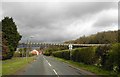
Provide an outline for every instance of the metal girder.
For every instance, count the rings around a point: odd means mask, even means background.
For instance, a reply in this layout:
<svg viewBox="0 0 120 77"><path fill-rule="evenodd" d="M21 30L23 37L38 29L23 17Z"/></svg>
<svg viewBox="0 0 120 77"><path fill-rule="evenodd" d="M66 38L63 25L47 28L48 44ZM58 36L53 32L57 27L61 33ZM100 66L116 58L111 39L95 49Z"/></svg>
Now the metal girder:
<svg viewBox="0 0 120 77"><path fill-rule="evenodd" d="M71 44L66 44L56 43L21 43L17 46L20 47L26 47L27 44L31 44L32 47L38 47L42 45L42 46L47 45L54 45L65 46L69 46ZM72 44L74 46L84 46L88 47L93 46L100 46L111 45L109 44Z"/></svg>

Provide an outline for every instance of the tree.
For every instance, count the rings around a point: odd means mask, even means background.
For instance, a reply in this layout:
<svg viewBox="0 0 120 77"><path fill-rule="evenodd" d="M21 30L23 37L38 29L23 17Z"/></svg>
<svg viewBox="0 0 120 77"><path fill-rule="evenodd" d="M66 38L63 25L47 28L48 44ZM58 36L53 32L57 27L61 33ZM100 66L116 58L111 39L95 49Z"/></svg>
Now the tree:
<svg viewBox="0 0 120 77"><path fill-rule="evenodd" d="M102 32L98 32L97 34L93 34L89 36L85 36L85 35L75 40L71 40L64 43L69 43L82 44L106 44L115 43L119 42L120 38L118 35L120 34L120 30L116 30L118 31L110 31L104 32L106 31ZM72 42L71 43L71 41L72 41Z"/></svg>
<svg viewBox="0 0 120 77"><path fill-rule="evenodd" d="M9 49L9 53L7 50L3 51L2 52L4 56L4 52L8 52L6 54L7 56L1 59L8 59L12 58L13 55L15 50L16 50L18 44L20 39L21 39L22 36L18 33L17 28L15 22L13 22L13 19L8 17L5 17L2 21L2 42L4 45L4 39L6 42L5 41L6 45L6 47L7 45ZM3 46L3 48L4 48L4 47Z"/></svg>
<svg viewBox="0 0 120 77"><path fill-rule="evenodd" d="M2 59L6 59L9 55L10 51L8 45L7 40L2 37Z"/></svg>

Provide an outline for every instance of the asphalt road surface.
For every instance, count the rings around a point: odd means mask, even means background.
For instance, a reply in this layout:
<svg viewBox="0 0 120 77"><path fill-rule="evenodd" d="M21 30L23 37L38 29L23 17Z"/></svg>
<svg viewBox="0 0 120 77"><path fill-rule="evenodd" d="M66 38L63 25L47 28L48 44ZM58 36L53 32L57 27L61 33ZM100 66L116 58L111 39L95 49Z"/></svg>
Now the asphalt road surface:
<svg viewBox="0 0 120 77"><path fill-rule="evenodd" d="M39 55L36 60L35 62L34 60L34 62L30 64L20 72L18 72L20 73L16 75L57 75L55 76L64 75L93 75L93 74L87 71L86 71L79 69L75 68L72 66L68 64L58 60L52 57L48 57L43 55Z"/></svg>

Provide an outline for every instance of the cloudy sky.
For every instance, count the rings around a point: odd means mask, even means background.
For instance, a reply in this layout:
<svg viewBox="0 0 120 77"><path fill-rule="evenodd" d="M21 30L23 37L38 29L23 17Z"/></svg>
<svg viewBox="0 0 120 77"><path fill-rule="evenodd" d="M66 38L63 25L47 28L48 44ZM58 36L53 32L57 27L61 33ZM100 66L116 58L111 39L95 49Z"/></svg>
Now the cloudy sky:
<svg viewBox="0 0 120 77"><path fill-rule="evenodd" d="M28 39L33 41L46 42L61 42L69 40L71 40L81 37L79 36L94 34L98 32L112 30L117 30L118 28L118 3L116 2L3 2L2 5L2 13L1 12L0 15L2 14L2 19L5 16L13 17L13 18L16 23L19 32L23 37L21 41L25 41ZM35 38L30 38L31 36Z"/></svg>

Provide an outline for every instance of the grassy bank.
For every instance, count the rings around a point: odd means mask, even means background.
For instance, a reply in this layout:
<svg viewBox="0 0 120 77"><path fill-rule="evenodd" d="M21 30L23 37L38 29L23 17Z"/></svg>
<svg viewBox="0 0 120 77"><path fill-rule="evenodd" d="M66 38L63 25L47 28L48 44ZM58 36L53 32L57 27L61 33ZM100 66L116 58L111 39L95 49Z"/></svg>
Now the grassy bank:
<svg viewBox="0 0 120 77"><path fill-rule="evenodd" d="M34 60L35 59L35 55L34 57L28 57L27 59L25 58L14 58L7 60L2 61L2 75L11 75L15 73L26 66L28 64Z"/></svg>
<svg viewBox="0 0 120 77"><path fill-rule="evenodd" d="M0 60L0 77L2 74L2 60Z"/></svg>
<svg viewBox="0 0 120 77"><path fill-rule="evenodd" d="M77 68L89 71L97 75L118 75L118 77L120 77L120 73L118 74L116 74L116 73L112 71L108 71L97 67L93 65L88 65L81 63L76 62L69 60L67 60L60 58L55 57L55 59L59 60L63 62L65 62Z"/></svg>

